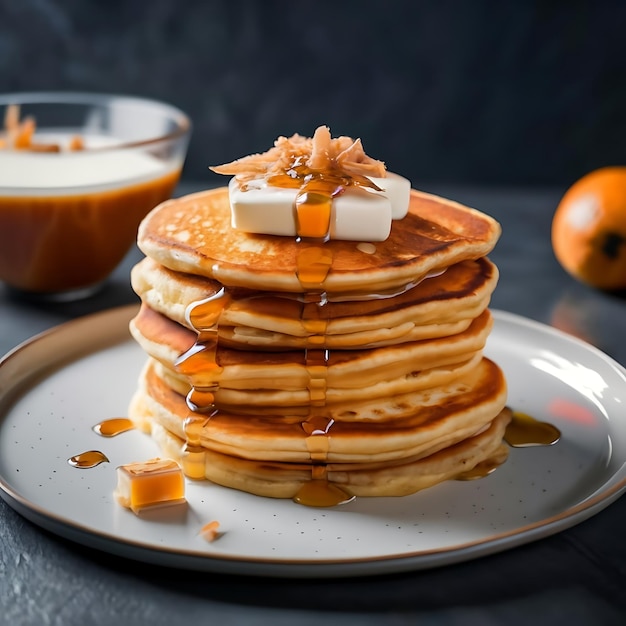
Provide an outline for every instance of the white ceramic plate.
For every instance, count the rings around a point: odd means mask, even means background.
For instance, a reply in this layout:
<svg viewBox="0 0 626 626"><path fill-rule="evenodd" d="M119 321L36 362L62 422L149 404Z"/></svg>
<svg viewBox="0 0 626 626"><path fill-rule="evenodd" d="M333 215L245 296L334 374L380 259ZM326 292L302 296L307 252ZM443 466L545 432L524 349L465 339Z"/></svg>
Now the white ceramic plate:
<svg viewBox="0 0 626 626"><path fill-rule="evenodd" d="M37 337L8 354L0 364L0 494L18 513L54 533L108 552L148 562L207 571L280 576L340 576L374 574L427 568L471 559L548 536L580 522L606 507L626 489L626 372L620 365L590 346L540 324L506 313L494 312L495 324L486 353L503 367L510 386L509 406L552 423L562 431L562 439L554 446L511 450L508 462L486 478L468 482L451 481L405 498L362 498L333 509L306 508L289 501L266 499L200 482L187 482L188 505L139 518L113 501L117 465L158 455L158 450L148 437L134 430L106 440L91 430L101 420L124 416L145 356L128 336L127 325L136 308L126 307L75 320ZM78 469L67 464L69 457L91 449L102 450L111 461L90 469ZM223 536L209 544L197 532L209 520L219 520Z"/></svg>

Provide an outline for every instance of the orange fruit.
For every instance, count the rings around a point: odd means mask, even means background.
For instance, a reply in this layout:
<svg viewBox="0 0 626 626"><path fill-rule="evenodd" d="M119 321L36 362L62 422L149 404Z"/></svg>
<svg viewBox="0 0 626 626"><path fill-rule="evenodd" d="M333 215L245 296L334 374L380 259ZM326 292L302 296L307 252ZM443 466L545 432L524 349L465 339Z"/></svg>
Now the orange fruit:
<svg viewBox="0 0 626 626"><path fill-rule="evenodd" d="M593 287L606 290L617 290L626 288L626 166L614 166L595 170L584 176L568 189L557 206L552 223L552 245L557 261L576 279Z"/></svg>

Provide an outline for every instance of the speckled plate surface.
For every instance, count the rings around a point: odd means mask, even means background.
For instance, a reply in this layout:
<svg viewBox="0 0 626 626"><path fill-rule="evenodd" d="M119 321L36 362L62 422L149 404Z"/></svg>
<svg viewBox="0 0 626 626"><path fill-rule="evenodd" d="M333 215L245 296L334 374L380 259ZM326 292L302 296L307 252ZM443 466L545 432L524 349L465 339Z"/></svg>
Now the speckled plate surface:
<svg viewBox="0 0 626 626"><path fill-rule="evenodd" d="M367 575L428 568L466 560L511 548L566 529L605 508L626 489L626 370L598 350L543 325L506 313L494 311L495 325L486 353L503 367L510 386L509 405L559 427L562 439L554 446L512 449L508 462L491 475L473 482L449 482L407 498L361 498L334 509L307 508L288 501L265 499L201 482L187 482L187 505L136 517L113 500L118 465L159 455L154 443L139 431L129 431L112 438L101 438L92 427L103 420L124 416L145 356L129 336L126 327L136 308L128 306L76 320L31 339L0 361L0 495L17 511L40 526L69 539L121 556L169 566L228 573L303 577ZM67 459L88 450L101 450L110 460L91 469L72 468ZM223 535L209 544L198 532L210 520L219 520Z"/></svg>

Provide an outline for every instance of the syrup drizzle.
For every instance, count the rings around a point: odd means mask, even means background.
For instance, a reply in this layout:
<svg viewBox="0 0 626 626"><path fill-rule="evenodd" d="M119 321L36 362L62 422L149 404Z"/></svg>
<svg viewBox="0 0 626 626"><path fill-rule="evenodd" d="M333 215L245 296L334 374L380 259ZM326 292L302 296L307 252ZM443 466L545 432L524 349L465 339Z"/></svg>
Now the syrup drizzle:
<svg viewBox="0 0 626 626"><path fill-rule="evenodd" d="M301 423L311 463L311 480L303 484L294 497L294 501L300 504L316 507L330 507L350 501L355 497L329 481L327 464L333 420L324 409L327 401L327 380L330 351L325 346L329 319L327 294L325 290L325 282L333 264L332 250L323 244L329 240L333 198L341 193L349 183L348 178L307 172L294 202L298 247L296 263L296 276L305 294L300 322L307 335L307 343L304 353L304 360L308 375L309 409L308 415Z"/></svg>
<svg viewBox="0 0 626 626"><path fill-rule="evenodd" d="M325 241L329 239L331 229L330 224L332 213L332 202L334 198L341 194L349 187L360 187L380 191L382 190L366 176L349 175L332 166L329 170L321 171L311 169L302 162L302 156L296 156L283 173L270 176L267 181L268 185L286 188L294 188L298 189L294 205L295 218L298 237L310 237Z"/></svg>
<svg viewBox="0 0 626 626"><path fill-rule="evenodd" d="M218 344L218 328L219 318L221 314L231 301L231 296L224 287L215 294L203 300L191 304L186 312L188 321L197 334L197 338L193 346L176 360L175 367L188 378L191 385L191 389L186 398L187 404L191 411L210 413L215 410L215 395L219 388L219 378L223 368L219 365L217 352Z"/></svg>
<svg viewBox="0 0 626 626"><path fill-rule="evenodd" d="M183 450L184 454L182 462L185 473L192 478L204 478L204 452L201 439L203 430L209 421L218 411L215 401L215 396L219 389L219 379L223 370L218 361L218 346L219 318L232 299L231 294L224 287L215 294L205 299L192 303L186 311L187 320L197 334L196 342L175 361L175 368L188 378L191 388L186 397L186 402L190 412L183 422L183 428L186 440Z"/></svg>

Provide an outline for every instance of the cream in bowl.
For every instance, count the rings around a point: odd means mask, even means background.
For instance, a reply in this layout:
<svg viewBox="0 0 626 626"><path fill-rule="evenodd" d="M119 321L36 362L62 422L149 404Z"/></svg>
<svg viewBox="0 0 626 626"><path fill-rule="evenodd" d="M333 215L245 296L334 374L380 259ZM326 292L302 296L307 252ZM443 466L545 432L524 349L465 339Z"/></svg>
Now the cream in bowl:
<svg viewBox="0 0 626 626"><path fill-rule="evenodd" d="M0 279L14 291L34 297L62 300L86 296L98 289L134 244L139 223L148 211L171 195L180 177L190 132L190 121L183 112L167 104L140 98L95 94L32 93L0 95L0 120L4 120L4 128L0 132Z"/></svg>

